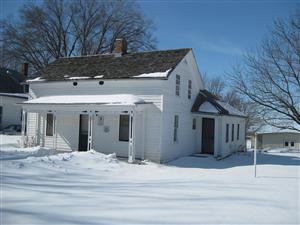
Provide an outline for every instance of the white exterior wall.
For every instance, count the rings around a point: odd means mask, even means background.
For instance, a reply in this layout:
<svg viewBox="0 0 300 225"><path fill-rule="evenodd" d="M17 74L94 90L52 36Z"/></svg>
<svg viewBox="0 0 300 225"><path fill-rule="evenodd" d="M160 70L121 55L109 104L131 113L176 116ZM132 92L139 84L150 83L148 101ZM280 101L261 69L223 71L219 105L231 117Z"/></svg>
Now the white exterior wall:
<svg viewBox="0 0 300 225"><path fill-rule="evenodd" d="M22 98L18 98L6 96L0 96L0 105L2 108L2 120L0 124L0 128L3 128L9 125L21 125L22 106L21 105L17 105L17 103L21 103L27 99Z"/></svg>
<svg viewBox="0 0 300 225"><path fill-rule="evenodd" d="M217 116L206 114L208 115L202 114L196 114L195 112L194 116L196 116L197 120L196 140L196 148L195 152L198 153L202 153L202 122L203 118L207 118L214 119L215 128L214 129L214 156L217 157L219 153L221 144L222 133L222 123L221 116Z"/></svg>
<svg viewBox="0 0 300 225"><path fill-rule="evenodd" d="M99 85L97 80L89 81L77 80L78 85L73 87L73 81L38 83L30 84L30 95L34 98L43 96L60 95L86 95L128 94L134 94L148 102L154 103L147 108L146 112L135 115L136 121L136 152L138 159L143 157L155 161L160 161L161 119L162 97L162 85L165 80L104 80L104 85ZM93 132L93 148L104 153L110 153L114 152L119 156L128 156L128 142L119 142L119 117L120 113L114 114L110 116L105 114L104 125L110 127L109 135L103 131L103 127L98 127L94 121ZM78 149L79 125L79 112L75 115L70 115L69 113L57 115L57 149L66 151ZM41 116L41 124L40 128L41 138L40 144L50 148L54 147L53 137L49 137L45 136L45 116ZM29 115L28 123L30 123L28 131L28 135L35 135L36 115Z"/></svg>
<svg viewBox="0 0 300 225"><path fill-rule="evenodd" d="M221 139L219 147L218 155L222 157L226 157L228 155L239 150L243 150L246 146L246 142L245 123L245 119L241 117L229 116L222 116L222 120ZM226 142L226 124L229 124L229 139L227 143ZM237 140L237 124L240 124L240 131L239 140ZM232 124L234 124L234 141L232 141Z"/></svg>
<svg viewBox="0 0 300 225"><path fill-rule="evenodd" d="M192 120L197 117L191 114L191 109L196 97L203 86L201 78L194 59L193 53L190 51L182 61L178 65L169 77L169 79L164 82L163 93L163 104L162 123L163 127L161 136L162 140L161 150L162 148L161 161L164 162L177 158L177 157L189 155L197 151L197 130L201 128L199 125L199 120L197 119L196 131L192 129ZM178 140L175 144L173 140L174 124L174 116L179 115ZM180 96L175 96L176 80L176 74L180 75ZM188 80L192 80L192 95L191 99L188 99Z"/></svg>
<svg viewBox="0 0 300 225"><path fill-rule="evenodd" d="M262 136L262 146L258 146L262 148L284 148L284 142L287 141L289 142L294 141L295 143L295 148L296 148L300 149L300 133L267 133L263 134L257 134L261 136Z"/></svg>

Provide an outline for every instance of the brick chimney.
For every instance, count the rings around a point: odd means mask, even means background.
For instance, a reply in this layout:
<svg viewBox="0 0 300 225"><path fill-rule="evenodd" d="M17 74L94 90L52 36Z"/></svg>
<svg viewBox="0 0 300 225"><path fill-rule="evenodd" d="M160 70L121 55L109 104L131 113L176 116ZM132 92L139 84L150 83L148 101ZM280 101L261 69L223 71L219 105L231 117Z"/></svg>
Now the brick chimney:
<svg viewBox="0 0 300 225"><path fill-rule="evenodd" d="M123 38L119 38L117 39L116 40L114 46L114 52L115 54L120 56L126 54L127 52L127 43L125 39Z"/></svg>
<svg viewBox="0 0 300 225"><path fill-rule="evenodd" d="M28 70L29 64L27 63L22 63L21 66L21 72L26 78L28 75Z"/></svg>

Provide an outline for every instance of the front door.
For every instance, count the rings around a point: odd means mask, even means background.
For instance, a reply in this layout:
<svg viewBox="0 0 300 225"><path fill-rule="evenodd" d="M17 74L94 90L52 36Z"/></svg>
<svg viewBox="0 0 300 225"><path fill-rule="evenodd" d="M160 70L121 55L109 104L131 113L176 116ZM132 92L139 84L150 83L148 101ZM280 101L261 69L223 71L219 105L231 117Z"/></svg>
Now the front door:
<svg viewBox="0 0 300 225"><path fill-rule="evenodd" d="M203 118L202 121L202 153L210 154L214 154L214 126L215 128L214 122L215 124L214 119L208 118Z"/></svg>
<svg viewBox="0 0 300 225"><path fill-rule="evenodd" d="M87 151L88 141L88 115L82 114L80 115L79 128L79 145L78 150L81 151Z"/></svg>

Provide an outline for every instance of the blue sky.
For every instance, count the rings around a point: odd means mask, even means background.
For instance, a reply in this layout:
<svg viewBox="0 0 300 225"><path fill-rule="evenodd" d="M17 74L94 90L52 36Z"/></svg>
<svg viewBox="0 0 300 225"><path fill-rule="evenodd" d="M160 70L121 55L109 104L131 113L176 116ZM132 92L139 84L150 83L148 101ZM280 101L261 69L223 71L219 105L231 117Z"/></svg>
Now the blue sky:
<svg viewBox="0 0 300 225"><path fill-rule="evenodd" d="M268 34L268 30L272 27L273 19L280 17L286 17L295 11L300 5L299 1L295 0L275 1L200 1L192 0L184 1L175 0L169 1L149 1L144 0L138 1L145 15L154 21L156 28L155 32L158 42L158 49L189 48L193 48L199 67L201 72L210 76L221 75L230 70L231 66L239 62L245 50L255 48L264 37ZM9 15L16 15L18 10L25 0L1 0L0 19Z"/></svg>

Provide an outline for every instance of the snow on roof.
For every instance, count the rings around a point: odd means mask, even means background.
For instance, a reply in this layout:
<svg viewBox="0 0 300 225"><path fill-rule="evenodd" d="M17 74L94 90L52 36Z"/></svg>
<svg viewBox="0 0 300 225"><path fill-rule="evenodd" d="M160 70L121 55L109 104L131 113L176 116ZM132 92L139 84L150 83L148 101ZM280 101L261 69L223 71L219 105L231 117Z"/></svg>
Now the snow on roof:
<svg viewBox="0 0 300 225"><path fill-rule="evenodd" d="M28 99L28 94L22 93L0 93L0 96L17 97L15 98L24 98Z"/></svg>
<svg viewBox="0 0 300 225"><path fill-rule="evenodd" d="M205 102L201 105L200 106L198 111L203 112L215 113L219 113L219 112L214 105L213 105L209 102L207 101Z"/></svg>
<svg viewBox="0 0 300 225"><path fill-rule="evenodd" d="M216 102L229 112L230 115L247 116L245 114L229 104L229 103L224 102L216 100Z"/></svg>
<svg viewBox="0 0 300 225"><path fill-rule="evenodd" d="M103 78L105 76L103 75L98 75L93 77L96 79Z"/></svg>
<svg viewBox="0 0 300 225"><path fill-rule="evenodd" d="M37 78L25 80L28 82L42 81L46 80L40 77L35 77Z"/></svg>
<svg viewBox="0 0 300 225"><path fill-rule="evenodd" d="M283 129L279 128L269 125L265 125L261 127L256 133L260 134L269 133L299 133L300 135L300 132L295 130L289 129ZM300 129L300 126L296 125L295 125L297 129Z"/></svg>
<svg viewBox="0 0 300 225"><path fill-rule="evenodd" d="M235 108L229 104L228 103L217 100L215 101L223 108L228 111L229 115L246 116L246 115ZM219 111L214 105L207 101L205 101L205 102L201 104L198 110L200 112L216 113L220 113Z"/></svg>
<svg viewBox="0 0 300 225"><path fill-rule="evenodd" d="M75 80L86 79L90 79L90 77L86 76L82 76L80 77L68 77L67 79L71 80Z"/></svg>
<svg viewBox="0 0 300 225"><path fill-rule="evenodd" d="M131 105L145 103L143 99L138 97L134 95L126 94L118 94L114 95L65 95L53 96L41 97L24 102L26 104L95 104L116 105Z"/></svg>
<svg viewBox="0 0 300 225"><path fill-rule="evenodd" d="M147 73L142 74L134 76L132 77L139 78L148 78L163 77L167 77L169 73L172 70L170 69L166 70L165 72L161 72Z"/></svg>

